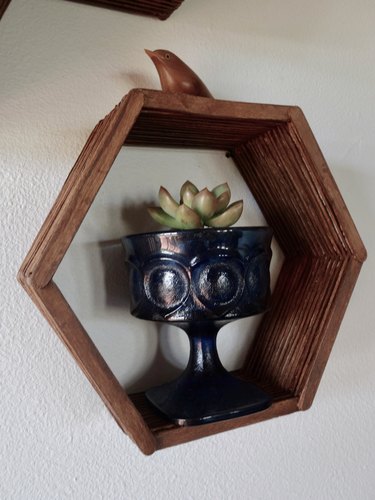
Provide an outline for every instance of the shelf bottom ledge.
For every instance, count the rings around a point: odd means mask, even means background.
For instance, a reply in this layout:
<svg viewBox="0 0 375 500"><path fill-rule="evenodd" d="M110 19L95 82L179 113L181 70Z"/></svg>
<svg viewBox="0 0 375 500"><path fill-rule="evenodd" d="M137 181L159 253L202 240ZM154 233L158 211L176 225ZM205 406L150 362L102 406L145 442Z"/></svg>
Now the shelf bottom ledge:
<svg viewBox="0 0 375 500"><path fill-rule="evenodd" d="M265 410L248 415L236 418L203 425L178 427L174 425L168 428L161 429L154 431L157 443L157 449L161 449L165 448L210 436L219 433L257 423L273 418L289 414L299 410L298 405L298 397L290 396L289 397L275 401L270 407Z"/></svg>

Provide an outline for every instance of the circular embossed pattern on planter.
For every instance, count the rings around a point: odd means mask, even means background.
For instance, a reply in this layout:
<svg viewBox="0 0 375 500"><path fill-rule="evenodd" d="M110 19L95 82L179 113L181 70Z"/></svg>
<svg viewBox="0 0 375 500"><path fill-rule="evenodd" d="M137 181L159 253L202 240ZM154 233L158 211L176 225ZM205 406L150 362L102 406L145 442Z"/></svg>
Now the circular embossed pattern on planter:
<svg viewBox="0 0 375 500"><path fill-rule="evenodd" d="M267 295L268 291L268 286L263 286L260 284L269 282L268 274L268 270L265 264L265 260L269 259L264 252L249 260L246 267L245 278L246 285L248 292L253 298L253 300L262 300Z"/></svg>
<svg viewBox="0 0 375 500"><path fill-rule="evenodd" d="M144 288L147 298L157 307L165 311L170 311L180 306L186 299L189 293L189 286L190 282L189 277L184 267L180 264L170 259L164 259L155 264L155 261L149 262L143 270L144 274Z"/></svg>
<svg viewBox="0 0 375 500"><path fill-rule="evenodd" d="M209 309L213 309L219 307L231 307L235 305L242 295L244 287L244 273L242 264L234 259L224 259L219 262L205 262L197 265L193 271L192 277L193 287L196 294L200 301Z"/></svg>

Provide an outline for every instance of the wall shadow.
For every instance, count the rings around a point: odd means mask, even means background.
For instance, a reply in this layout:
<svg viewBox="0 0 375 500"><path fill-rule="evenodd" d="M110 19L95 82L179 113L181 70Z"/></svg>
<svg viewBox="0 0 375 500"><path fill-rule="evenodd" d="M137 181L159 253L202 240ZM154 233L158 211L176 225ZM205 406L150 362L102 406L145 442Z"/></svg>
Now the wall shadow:
<svg viewBox="0 0 375 500"><path fill-rule="evenodd" d="M130 381L126 384L126 389L128 393L134 393L147 390L149 388L174 380L184 369L171 362L173 355L171 347L171 337L170 333L174 334L177 332L169 332L169 325L156 324L157 332L157 348L153 360L142 373L138 375L136 380ZM177 326L172 328L177 330Z"/></svg>
<svg viewBox="0 0 375 500"><path fill-rule="evenodd" d="M99 245L104 274L104 278L106 298L105 304L110 307L130 308L128 283L129 277L128 265L126 262L126 254L120 239L99 241ZM141 227L143 232L153 231L157 229L157 225L148 214L147 209L152 203L145 202L138 204L132 204L124 205L121 209L121 215L127 227L126 234L134 234L138 232Z"/></svg>
<svg viewBox="0 0 375 500"><path fill-rule="evenodd" d="M157 384L161 384L177 377L182 370L174 354L178 340L174 330L178 331L177 327L171 327L171 325L152 322L155 328L157 337L157 347L153 359L142 372L137 374L135 378L129 379L123 384L128 392L132 393L142 391ZM126 262L126 254L120 239L99 241L101 261L103 268L105 292L105 307L130 310L129 273L129 266ZM125 223L127 234L135 234L140 232L139 227L144 232L160 230L160 226L155 223L147 213L147 207L154 203L143 202L138 204L127 204L122 206L121 215Z"/></svg>
<svg viewBox="0 0 375 500"><path fill-rule="evenodd" d="M125 261L125 252L119 239L99 242L101 256L101 260L103 265L105 290L105 304L109 307L129 308L130 304L127 286L128 280L128 267Z"/></svg>
<svg viewBox="0 0 375 500"><path fill-rule="evenodd" d="M142 233L161 230L161 227L152 219L147 210L147 208L151 206L155 206L155 199L151 200L146 200L141 203L131 204L124 204L121 209L121 215L127 229L127 234L133 234ZM142 229L140 232L140 227Z"/></svg>

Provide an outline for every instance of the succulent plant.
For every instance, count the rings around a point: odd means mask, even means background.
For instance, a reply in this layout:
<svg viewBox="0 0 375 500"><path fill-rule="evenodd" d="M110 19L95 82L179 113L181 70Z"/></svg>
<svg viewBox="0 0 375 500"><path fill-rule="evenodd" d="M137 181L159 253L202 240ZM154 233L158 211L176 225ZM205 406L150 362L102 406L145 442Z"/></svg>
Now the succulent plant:
<svg viewBox="0 0 375 500"><path fill-rule="evenodd" d="M177 202L165 188L161 186L159 192L159 199L160 207L150 207L148 210L153 219L162 225L168 226L174 229L189 229L202 228L206 226L217 228L223 228L228 227L236 223L242 213L243 207L243 201L239 200L229 205L231 194L230 189L227 183L220 184L210 191L206 188L199 191L197 187L188 180L182 186L180 192L180 203Z"/></svg>

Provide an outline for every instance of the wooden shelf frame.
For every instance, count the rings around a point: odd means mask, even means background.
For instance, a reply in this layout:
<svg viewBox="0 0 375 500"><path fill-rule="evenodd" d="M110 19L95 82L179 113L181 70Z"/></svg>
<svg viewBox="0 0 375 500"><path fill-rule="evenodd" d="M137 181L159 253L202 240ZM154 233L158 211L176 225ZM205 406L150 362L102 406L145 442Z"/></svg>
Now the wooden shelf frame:
<svg viewBox="0 0 375 500"><path fill-rule="evenodd" d="M156 17L161 20L167 20L177 8L182 4L183 0L69 0L76 2L109 9L121 11L133 14ZM0 21L5 11L12 0L0 0Z"/></svg>
<svg viewBox="0 0 375 500"><path fill-rule="evenodd" d="M312 403L354 286L366 255L366 251L317 143L301 110L297 107L242 103L148 90L134 89L95 127L23 263L18 275L18 279L69 350L122 429L127 433L146 455L160 449L308 408ZM238 376L254 381L273 395L273 404L268 410L235 419L192 427L178 427L157 414L147 402L143 393L127 395L98 351L53 280L53 276L121 148L132 145L216 149L228 151L254 196L284 253L285 260L274 291L270 311L265 314L247 358Z"/></svg>
<svg viewBox="0 0 375 500"><path fill-rule="evenodd" d="M143 15L156 17L161 20L165 20L169 18L174 11L182 4L183 0L69 0L80 3L117 10L133 14Z"/></svg>

